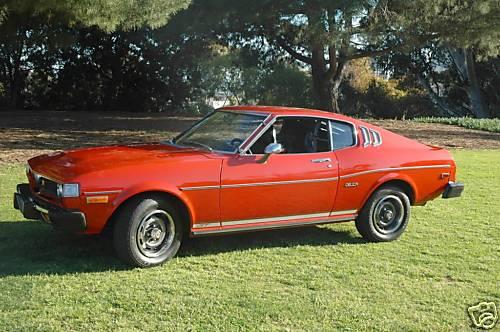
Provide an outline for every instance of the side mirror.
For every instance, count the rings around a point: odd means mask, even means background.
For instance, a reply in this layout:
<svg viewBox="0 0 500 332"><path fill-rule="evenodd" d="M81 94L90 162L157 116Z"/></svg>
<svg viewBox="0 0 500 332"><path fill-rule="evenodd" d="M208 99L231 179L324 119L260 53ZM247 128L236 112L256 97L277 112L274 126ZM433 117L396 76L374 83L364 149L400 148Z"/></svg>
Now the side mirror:
<svg viewBox="0 0 500 332"><path fill-rule="evenodd" d="M271 144L267 145L264 151L264 155L261 159L257 160L257 162L262 164L266 163L269 158L272 154L278 154L284 152L284 149L282 145L278 143L269 143Z"/></svg>

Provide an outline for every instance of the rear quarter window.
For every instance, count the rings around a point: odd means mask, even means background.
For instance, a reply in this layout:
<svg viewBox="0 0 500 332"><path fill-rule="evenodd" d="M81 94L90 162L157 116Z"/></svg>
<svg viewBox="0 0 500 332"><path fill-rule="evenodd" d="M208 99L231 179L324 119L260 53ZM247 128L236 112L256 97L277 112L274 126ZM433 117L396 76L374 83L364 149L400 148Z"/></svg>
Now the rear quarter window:
<svg viewBox="0 0 500 332"><path fill-rule="evenodd" d="M356 143L356 139L355 135L354 126L351 124L339 121L330 121L331 125L332 139L332 145L334 150L336 150L347 147L354 146Z"/></svg>

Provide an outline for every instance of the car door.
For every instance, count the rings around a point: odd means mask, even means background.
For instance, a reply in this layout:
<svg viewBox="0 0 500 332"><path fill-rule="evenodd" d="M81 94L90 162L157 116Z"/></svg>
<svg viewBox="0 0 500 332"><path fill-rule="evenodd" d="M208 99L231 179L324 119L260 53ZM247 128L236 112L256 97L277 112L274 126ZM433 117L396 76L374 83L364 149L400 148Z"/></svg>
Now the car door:
<svg viewBox="0 0 500 332"><path fill-rule="evenodd" d="M283 117L282 122L295 125L287 125L288 134L283 133L285 127L284 123L277 134L273 124L254 145L253 155L236 155L228 156L223 162L221 176L221 188L220 205L222 226L246 225L256 223L276 222L290 220L328 217L332 208L337 188L338 164L334 153L331 148L329 125L328 120L317 118L302 119L298 117L291 118ZM285 153L271 155L267 162L263 163L258 162L262 157L263 146L271 141L284 143ZM323 141L316 141L316 148L311 142L315 139L309 139L310 148L300 147L302 138L307 142L307 135L314 136L318 139L318 130ZM308 125L311 130L304 130ZM292 140L285 138L292 136ZM268 140L264 139L267 134Z"/></svg>

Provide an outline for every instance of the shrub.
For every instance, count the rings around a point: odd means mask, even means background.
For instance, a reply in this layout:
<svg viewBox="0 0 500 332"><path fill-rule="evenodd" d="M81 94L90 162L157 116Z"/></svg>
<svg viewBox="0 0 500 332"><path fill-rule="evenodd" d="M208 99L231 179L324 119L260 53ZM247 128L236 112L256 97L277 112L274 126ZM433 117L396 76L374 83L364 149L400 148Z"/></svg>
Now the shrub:
<svg viewBox="0 0 500 332"><path fill-rule="evenodd" d="M453 118L435 117L422 117L420 118L415 118L414 121L426 123L437 123L453 125L464 127L469 129L473 129L500 133L500 118L488 119L478 119L466 117Z"/></svg>
<svg viewBox="0 0 500 332"><path fill-rule="evenodd" d="M416 87L414 82L398 79L387 79L375 73L368 58L351 61L346 70L346 79L342 87L343 96L342 105L342 109L343 113L362 117L375 118L411 118L419 116L429 116L436 112L433 105L425 96L425 92Z"/></svg>

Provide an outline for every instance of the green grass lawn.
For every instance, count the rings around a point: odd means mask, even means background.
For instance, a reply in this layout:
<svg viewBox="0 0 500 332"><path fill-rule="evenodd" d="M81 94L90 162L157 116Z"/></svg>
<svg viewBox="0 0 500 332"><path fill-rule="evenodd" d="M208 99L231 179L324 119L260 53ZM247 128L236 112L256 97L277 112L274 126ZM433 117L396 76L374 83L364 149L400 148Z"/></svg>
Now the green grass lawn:
<svg viewBox="0 0 500 332"><path fill-rule="evenodd" d="M450 200L437 199L426 206L413 208L410 225L399 241L381 244L365 243L357 233L353 223L191 240L181 250L179 256L164 266L151 269L130 269L116 260L111 246L96 238L81 238L59 235L49 227L37 222L23 220L11 206L12 192L16 183L24 181L23 166L16 166L0 168L0 330L116 330L260 330L333 330L358 331L367 329L396 331L405 330L470 330L470 321L466 313L466 307L485 300L500 302L500 151L454 151L459 168L459 178L467 184L463 198Z"/></svg>

